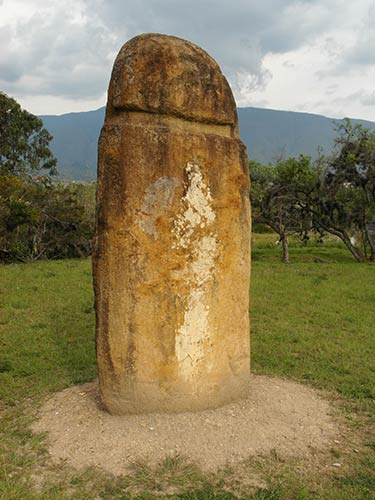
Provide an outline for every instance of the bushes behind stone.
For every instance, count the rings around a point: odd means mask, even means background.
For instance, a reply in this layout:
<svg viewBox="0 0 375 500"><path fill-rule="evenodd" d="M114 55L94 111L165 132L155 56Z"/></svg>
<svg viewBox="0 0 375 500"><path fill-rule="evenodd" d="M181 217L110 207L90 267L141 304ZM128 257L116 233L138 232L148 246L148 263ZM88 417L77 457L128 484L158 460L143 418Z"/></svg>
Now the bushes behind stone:
<svg viewBox="0 0 375 500"><path fill-rule="evenodd" d="M92 250L92 242L95 220L95 183L86 184L80 183L52 183L47 179L42 177L31 179L25 179L11 175L0 175L0 262L22 261L27 262L43 259L81 258L89 256Z"/></svg>

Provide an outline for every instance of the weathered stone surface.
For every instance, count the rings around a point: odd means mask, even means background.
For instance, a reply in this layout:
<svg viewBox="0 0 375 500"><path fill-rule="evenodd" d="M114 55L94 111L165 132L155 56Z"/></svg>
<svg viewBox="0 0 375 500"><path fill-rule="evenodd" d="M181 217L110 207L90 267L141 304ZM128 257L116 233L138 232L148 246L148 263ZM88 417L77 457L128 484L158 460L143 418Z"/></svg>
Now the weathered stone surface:
<svg viewBox="0 0 375 500"><path fill-rule="evenodd" d="M191 43L174 37L152 34L135 37L123 46L115 62L109 89L106 117L99 141L97 237L93 261L97 324L97 357L102 401L110 413L116 414L152 411L177 411L213 407L240 396L246 387L249 374L249 329L250 219L248 170L245 149L238 137L236 108L231 91L217 64L203 50Z"/></svg>

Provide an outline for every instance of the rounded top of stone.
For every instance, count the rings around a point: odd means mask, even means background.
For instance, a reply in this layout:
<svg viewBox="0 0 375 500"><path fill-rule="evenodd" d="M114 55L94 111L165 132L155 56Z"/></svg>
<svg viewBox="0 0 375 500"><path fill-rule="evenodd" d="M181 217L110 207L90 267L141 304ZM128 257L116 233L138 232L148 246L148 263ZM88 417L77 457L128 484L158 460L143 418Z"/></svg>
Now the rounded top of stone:
<svg viewBox="0 0 375 500"><path fill-rule="evenodd" d="M188 41L172 36L157 34L145 34L136 37L124 44L119 53L114 64L109 92L108 105L118 110L132 110L171 115L191 120L219 124L237 124L237 114L235 102L230 88L217 63L203 49Z"/></svg>

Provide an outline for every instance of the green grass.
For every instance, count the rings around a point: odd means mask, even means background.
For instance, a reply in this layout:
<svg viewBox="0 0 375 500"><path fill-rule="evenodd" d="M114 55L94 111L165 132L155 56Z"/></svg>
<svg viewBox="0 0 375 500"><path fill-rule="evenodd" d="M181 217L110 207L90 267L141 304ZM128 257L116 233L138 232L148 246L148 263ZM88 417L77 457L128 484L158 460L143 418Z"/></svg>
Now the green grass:
<svg viewBox="0 0 375 500"><path fill-rule="evenodd" d="M0 268L0 325L2 348L0 356L0 398L8 404L13 404L28 396L35 397L48 391L55 391L73 384L94 379L96 373L95 358L93 299L90 261L76 261L43 262L27 265L12 265Z"/></svg>
<svg viewBox="0 0 375 500"><path fill-rule="evenodd" d="M90 261L60 261L0 266L0 397L1 401L0 452L0 500L73 499L129 499L173 498L184 500L375 500L375 266L354 263L348 251L334 240L319 246L312 242L304 246L292 240L290 252L291 264L283 265L280 261L281 249L274 244L276 238L272 235L254 235L251 299L252 372L287 377L318 388L334 401L340 418L345 418L351 433L343 447L331 451L334 461L342 461L349 465L342 471L316 473L302 464L282 463L275 457L263 457L248 464L249 473L262 474L265 487L247 487L242 478L245 471L225 470L213 475L204 474L182 459L170 457L154 468L144 464L136 464L126 477L114 478L99 470L90 469L80 474L65 464L60 467L52 466L48 459L44 436L34 436L28 428L42 399L49 393L96 378L93 299Z"/></svg>

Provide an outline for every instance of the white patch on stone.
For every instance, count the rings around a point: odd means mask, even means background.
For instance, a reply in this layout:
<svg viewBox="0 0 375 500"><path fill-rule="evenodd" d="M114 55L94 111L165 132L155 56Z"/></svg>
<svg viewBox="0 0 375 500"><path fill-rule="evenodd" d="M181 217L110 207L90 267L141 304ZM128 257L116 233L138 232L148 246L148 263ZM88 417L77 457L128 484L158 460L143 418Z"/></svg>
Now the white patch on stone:
<svg viewBox="0 0 375 500"><path fill-rule="evenodd" d="M205 183L199 165L190 161L184 169L187 175L186 192L181 202L186 206L185 211L177 216L174 223L174 232L176 239L175 247L178 248L180 247L187 248L189 244L195 228L198 226L202 228L213 222L215 218L215 214L211 207L212 198L209 187Z"/></svg>
<svg viewBox="0 0 375 500"><path fill-rule="evenodd" d="M202 342L208 338L208 318L207 311L203 302L203 290L198 288L191 291L184 317L184 323L179 329L175 344L176 354L182 372L187 379L192 375L193 369L202 359L204 354Z"/></svg>
<svg viewBox="0 0 375 500"><path fill-rule="evenodd" d="M199 239L196 244L193 251L194 259L190 266L195 284L201 287L212 278L212 273L214 270L214 261L217 250L217 242L214 234L206 235Z"/></svg>
<svg viewBox="0 0 375 500"><path fill-rule="evenodd" d="M175 238L174 248L187 250L188 256L193 255L192 262L187 263L181 274L190 287L190 291L184 314L184 322L177 332L175 342L175 351L181 373L187 381L191 381L196 373L196 369L204 359L206 345L210 336L209 313L209 306L205 303L207 285L213 280L215 269L215 260L217 253L217 239L214 233L209 231L209 227L215 219L215 214L211 206L212 199L209 187L205 183L198 163L189 162L186 167L185 171L187 175L186 191L182 201L185 210L175 218L173 230ZM202 234L202 228L207 228L206 232Z"/></svg>
<svg viewBox="0 0 375 500"><path fill-rule="evenodd" d="M137 215L137 222L144 232L151 235L156 239L158 238L157 232L157 228L155 224L156 219L161 216L170 205L173 199L175 189L178 184L178 180L175 178L170 178L163 176L147 188L146 191L143 204L141 209Z"/></svg>

